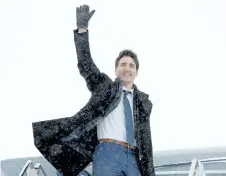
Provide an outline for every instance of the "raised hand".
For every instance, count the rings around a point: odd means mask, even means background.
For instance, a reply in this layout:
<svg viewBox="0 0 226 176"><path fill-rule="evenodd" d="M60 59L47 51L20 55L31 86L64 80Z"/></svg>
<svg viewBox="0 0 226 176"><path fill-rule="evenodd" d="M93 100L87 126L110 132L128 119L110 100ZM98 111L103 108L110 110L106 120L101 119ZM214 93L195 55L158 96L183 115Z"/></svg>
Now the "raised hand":
<svg viewBox="0 0 226 176"><path fill-rule="evenodd" d="M84 6L77 7L76 12L77 22L77 26L78 30L80 28L86 28L87 30L88 26L88 23L90 19L93 15L95 12L95 10L93 10L90 12L89 12L90 10L88 5L82 5Z"/></svg>

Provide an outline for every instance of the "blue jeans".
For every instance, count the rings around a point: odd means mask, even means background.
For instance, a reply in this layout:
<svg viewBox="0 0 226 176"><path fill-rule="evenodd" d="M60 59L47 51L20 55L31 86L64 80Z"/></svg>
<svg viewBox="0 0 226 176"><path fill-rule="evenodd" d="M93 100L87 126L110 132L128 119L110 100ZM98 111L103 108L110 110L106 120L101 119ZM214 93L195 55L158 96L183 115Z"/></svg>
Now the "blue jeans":
<svg viewBox="0 0 226 176"><path fill-rule="evenodd" d="M100 143L96 148L95 152L93 156L93 172L92 176L140 176L140 173L138 165L136 158L136 154L135 151L133 151L117 144L111 143Z"/></svg>

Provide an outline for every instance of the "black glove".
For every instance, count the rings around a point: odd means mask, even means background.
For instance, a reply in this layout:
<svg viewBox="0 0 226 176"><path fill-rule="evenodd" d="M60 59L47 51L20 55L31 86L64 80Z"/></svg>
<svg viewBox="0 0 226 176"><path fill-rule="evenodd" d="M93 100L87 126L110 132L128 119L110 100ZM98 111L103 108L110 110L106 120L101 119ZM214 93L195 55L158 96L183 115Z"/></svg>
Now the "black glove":
<svg viewBox="0 0 226 176"><path fill-rule="evenodd" d="M89 10L89 6L87 5L82 5L84 6L77 7L76 11L77 21L77 28L86 28L87 30L88 26L88 23L90 19L95 12L95 10L91 11L90 13Z"/></svg>

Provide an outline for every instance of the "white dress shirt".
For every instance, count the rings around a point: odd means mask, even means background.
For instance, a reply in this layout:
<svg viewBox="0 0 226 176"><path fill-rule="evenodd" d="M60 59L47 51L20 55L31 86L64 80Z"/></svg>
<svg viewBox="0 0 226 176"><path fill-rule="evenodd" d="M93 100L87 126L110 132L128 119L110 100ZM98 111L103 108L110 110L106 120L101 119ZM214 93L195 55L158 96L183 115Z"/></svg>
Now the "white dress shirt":
<svg viewBox="0 0 226 176"><path fill-rule="evenodd" d="M120 141L127 142L126 137L126 127L124 111L123 99L123 95L122 94L121 99L119 105L107 116L99 121L97 125L97 131L98 139L107 138L108 138ZM127 97L130 103L130 104L132 111L132 115L133 117L133 89L130 90L132 93L132 94L128 94ZM123 86L123 90L129 90L124 87Z"/></svg>

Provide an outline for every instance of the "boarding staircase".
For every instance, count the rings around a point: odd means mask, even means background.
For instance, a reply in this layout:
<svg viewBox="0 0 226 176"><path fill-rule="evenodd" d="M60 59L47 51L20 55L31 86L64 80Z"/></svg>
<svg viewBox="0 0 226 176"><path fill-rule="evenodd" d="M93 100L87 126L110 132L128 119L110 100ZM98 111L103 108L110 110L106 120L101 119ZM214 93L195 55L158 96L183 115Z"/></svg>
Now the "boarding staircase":
<svg viewBox="0 0 226 176"><path fill-rule="evenodd" d="M205 170L204 166L203 166L202 162L208 162L204 160L202 161L201 161L197 159L193 159L190 163L191 163L189 171L184 171L180 170L176 171L158 171L156 172L156 176L226 176L226 169L224 170ZM22 170L19 176L47 176L43 168L40 163L38 163L34 164L33 162L29 160L25 165ZM220 159L218 158L217 160L213 160L210 162L225 162L225 169L226 167L226 158ZM209 159L208 161L210 161ZM85 174L84 176L86 176ZM91 173L90 174L91 176Z"/></svg>

